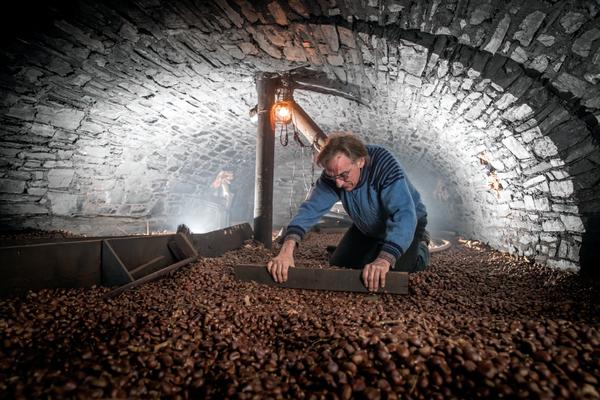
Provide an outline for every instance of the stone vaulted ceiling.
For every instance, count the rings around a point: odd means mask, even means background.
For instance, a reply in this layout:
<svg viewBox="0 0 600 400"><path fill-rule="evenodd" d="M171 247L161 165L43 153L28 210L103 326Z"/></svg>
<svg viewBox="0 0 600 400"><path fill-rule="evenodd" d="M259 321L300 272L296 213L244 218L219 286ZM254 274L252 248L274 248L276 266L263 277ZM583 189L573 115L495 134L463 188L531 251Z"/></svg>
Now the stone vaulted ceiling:
<svg viewBox="0 0 600 400"><path fill-rule="evenodd" d="M255 2L243 0L197 1L84 1L52 2L40 5L24 2L17 11L5 13L0 70L0 107L1 131L0 216L5 227L29 226L89 233L117 233L166 228L215 213L210 184L221 170L233 171L234 208L229 223L252 219L256 127L247 114L257 101L254 77L259 71L282 72L302 67L326 73L331 79L360 88L365 105L329 95L298 90L294 98L325 131L352 130L368 142L385 145L395 152L426 199L432 227L455 230L499 248L559 267L578 268L581 256L596 243L599 208L600 154L598 150L600 111L600 3L596 1L416 1L282 0ZM291 143L276 148L275 222L281 226L298 205L318 171L311 171L309 151Z"/></svg>

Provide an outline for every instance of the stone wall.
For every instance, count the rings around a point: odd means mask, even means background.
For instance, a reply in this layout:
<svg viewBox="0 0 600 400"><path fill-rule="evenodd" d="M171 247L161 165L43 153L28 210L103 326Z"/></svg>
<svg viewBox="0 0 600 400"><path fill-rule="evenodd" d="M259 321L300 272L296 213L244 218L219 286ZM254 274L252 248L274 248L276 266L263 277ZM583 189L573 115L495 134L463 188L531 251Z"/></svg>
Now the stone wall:
<svg viewBox="0 0 600 400"><path fill-rule="evenodd" d="M0 214L5 227L27 226L92 232L108 232L115 225L138 232L148 224L164 230L193 216L200 218L215 209L210 184L220 170L234 171L236 196L233 220L251 219L256 126L248 119L248 110L257 102L253 79L257 71L281 71L302 66L322 71L340 82L356 85L370 101L369 107L348 100L306 92L297 92L295 98L326 131L351 129L367 141L392 148L424 194L432 215L451 215L456 230L510 252L561 267L577 268L583 232L594 231L599 209L600 158L597 143L600 114L600 6L597 1L525 2L521 3L420 1L270 1L259 5L243 0L195 3L157 0L122 3L79 1L75 10L57 5L39 14L45 23L28 30L16 30L13 38L3 43L0 82L1 155ZM291 145L277 148L275 220L282 225L306 194L306 179L297 176L301 164L310 175L309 156Z"/></svg>

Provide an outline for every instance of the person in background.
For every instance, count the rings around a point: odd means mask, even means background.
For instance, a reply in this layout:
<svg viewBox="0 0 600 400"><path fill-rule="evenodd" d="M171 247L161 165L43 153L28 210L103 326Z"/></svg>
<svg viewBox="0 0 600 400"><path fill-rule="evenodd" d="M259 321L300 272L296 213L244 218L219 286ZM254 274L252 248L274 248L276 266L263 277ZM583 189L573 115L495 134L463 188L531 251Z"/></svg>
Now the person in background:
<svg viewBox="0 0 600 400"><path fill-rule="evenodd" d="M277 283L281 283L287 280L289 268L294 266L294 250L305 235L336 202L340 200L353 223L330 256L330 265L362 269L362 278L366 287L372 292L385 287L385 278L390 269L411 272L423 270L428 264L429 257L426 240L427 212L420 195L408 179L400 163L389 150L377 145L366 145L357 137L348 133L338 133L330 136L318 155L316 161L323 171L308 197L301 205L296 215L287 226L279 254L267 263L267 269Z"/></svg>

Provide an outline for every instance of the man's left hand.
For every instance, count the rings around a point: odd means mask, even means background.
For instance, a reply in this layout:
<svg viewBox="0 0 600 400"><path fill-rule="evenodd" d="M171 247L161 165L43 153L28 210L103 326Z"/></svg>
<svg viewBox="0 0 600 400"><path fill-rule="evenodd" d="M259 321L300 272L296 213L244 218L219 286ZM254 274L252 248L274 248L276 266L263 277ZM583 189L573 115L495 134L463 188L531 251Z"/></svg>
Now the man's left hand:
<svg viewBox="0 0 600 400"><path fill-rule="evenodd" d="M364 266L362 274L362 277L365 285L369 291L377 291L379 287L384 288L385 286L385 279L386 275L389 271L390 267L390 263L388 261L381 258L379 258L371 263Z"/></svg>

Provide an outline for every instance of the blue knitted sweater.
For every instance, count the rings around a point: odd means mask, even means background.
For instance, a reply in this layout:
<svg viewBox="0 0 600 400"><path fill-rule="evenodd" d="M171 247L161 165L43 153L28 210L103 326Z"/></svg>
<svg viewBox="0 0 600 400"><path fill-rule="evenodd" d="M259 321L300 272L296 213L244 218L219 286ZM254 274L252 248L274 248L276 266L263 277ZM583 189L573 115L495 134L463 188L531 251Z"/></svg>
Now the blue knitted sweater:
<svg viewBox="0 0 600 400"><path fill-rule="evenodd" d="M335 182L323 178L323 173L317 181L307 199L301 205L297 214L287 227L285 237L300 241L308 230L319 221L322 216L339 200L358 229L367 236L380 239L382 244L381 256L389 260L393 266L396 259L400 257L410 245L413 239L418 219L427 215L419 194L407 177L399 161L385 148L375 145L367 145L369 160L362 169L357 186L349 192L336 187Z"/></svg>

